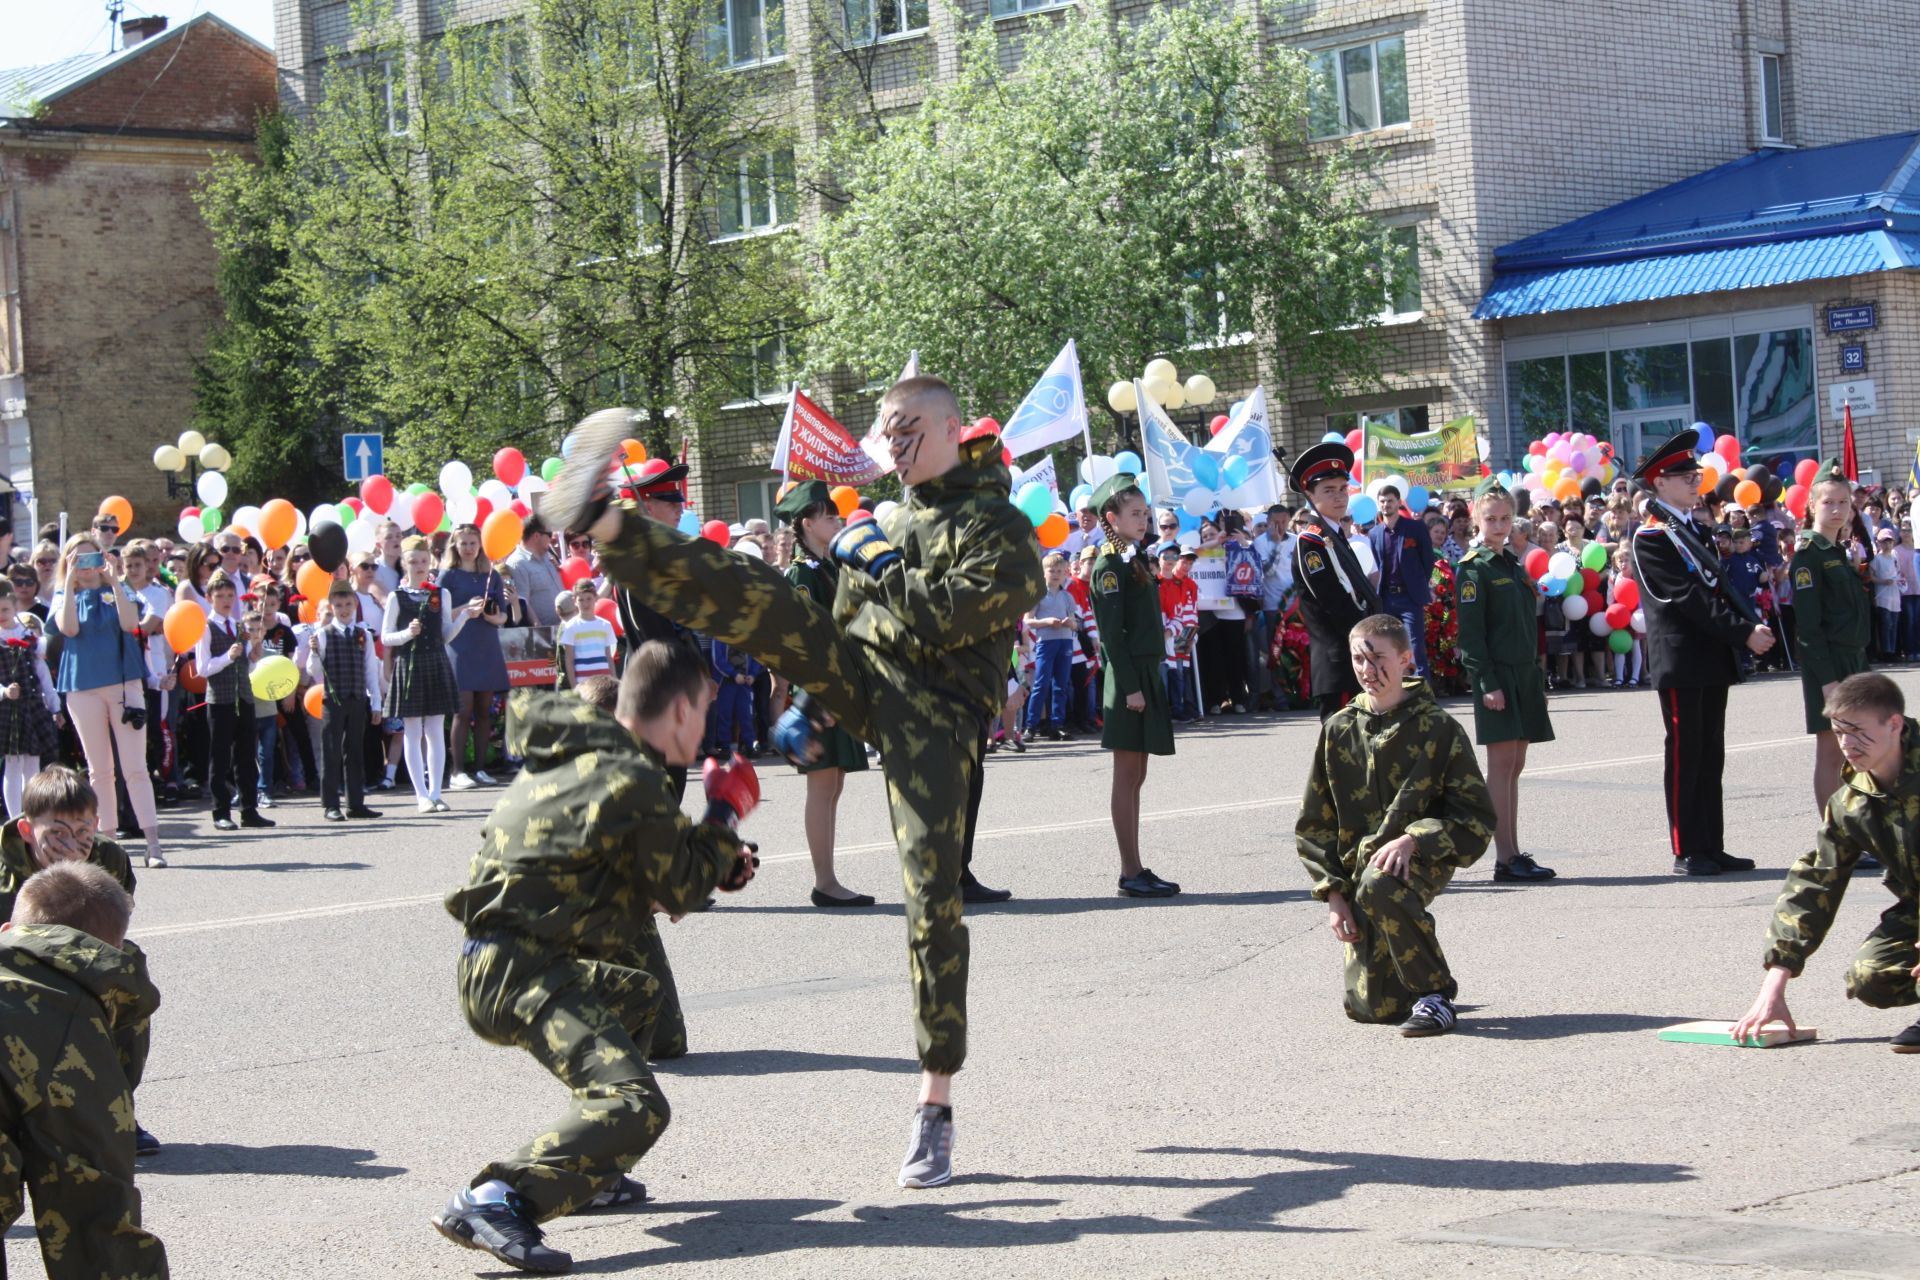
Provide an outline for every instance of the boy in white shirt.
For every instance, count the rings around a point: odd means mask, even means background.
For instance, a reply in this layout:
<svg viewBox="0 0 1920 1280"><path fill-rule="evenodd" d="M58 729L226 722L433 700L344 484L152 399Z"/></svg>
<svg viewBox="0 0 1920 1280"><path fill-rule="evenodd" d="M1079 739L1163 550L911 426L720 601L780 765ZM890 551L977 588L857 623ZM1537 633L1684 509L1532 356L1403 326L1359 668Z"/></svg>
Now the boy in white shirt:
<svg viewBox="0 0 1920 1280"><path fill-rule="evenodd" d="M561 626L556 642L566 687L577 688L581 681L596 675L613 675L613 658L617 650L618 638L613 626L594 612L599 599L590 580L582 580L574 589L574 601L578 615Z"/></svg>

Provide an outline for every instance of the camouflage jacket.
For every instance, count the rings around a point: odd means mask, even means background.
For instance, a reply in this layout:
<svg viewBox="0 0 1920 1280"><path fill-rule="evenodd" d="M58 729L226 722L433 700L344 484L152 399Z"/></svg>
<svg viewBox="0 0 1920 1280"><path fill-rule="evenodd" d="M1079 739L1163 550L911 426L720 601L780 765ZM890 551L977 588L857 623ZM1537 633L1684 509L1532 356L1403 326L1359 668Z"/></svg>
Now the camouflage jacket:
<svg viewBox="0 0 1920 1280"><path fill-rule="evenodd" d="M1031 523L1009 501L1010 474L1001 458L997 436L963 443L961 462L938 478L913 487L882 527L903 558L876 578L854 571L840 573L834 615L851 639L890 654L907 675L922 687L955 695L970 712L986 718L999 714L1006 700L1005 657L1014 642L1020 617L1043 595L1044 581Z"/></svg>
<svg viewBox="0 0 1920 1280"><path fill-rule="evenodd" d="M675 915L695 908L732 872L742 844L731 830L719 825L693 822L682 812L660 758L641 746L614 718L571 695L529 691L514 694L514 732L506 748L526 763L488 819L466 886L449 894L444 905L472 936L519 935L584 958L612 960L631 950L657 902Z"/></svg>
<svg viewBox="0 0 1920 1280"><path fill-rule="evenodd" d="M1898 901L1890 913L1912 923L1920 912L1920 725L1909 720L1902 733L1902 769L1896 784L1884 790L1871 774L1846 768L1841 785L1825 805L1823 823L1814 849L1802 855L1791 868L1773 911L1763 963L1799 974L1833 924L1856 863L1863 854L1870 852L1885 865L1885 883Z"/></svg>
<svg viewBox="0 0 1920 1280"><path fill-rule="evenodd" d="M33 1196L41 1247L49 1275L112 1276L119 1280L164 1280L169 1271L162 1242L141 1229L140 1198L134 1184L134 1110L113 1037L127 1020L149 1017L159 1002L136 948L120 950L67 926L27 925L0 934L0 1135L16 1143ZM0 1176L0 1231L20 1217L19 1180Z"/></svg>
<svg viewBox="0 0 1920 1280"><path fill-rule="evenodd" d="M18 831L16 822L8 821L0 832L0 922L10 918L15 898L23 882L40 868L28 844ZM128 856L117 843L96 836L88 861L108 872L131 895L135 890L135 879Z"/></svg>
<svg viewBox="0 0 1920 1280"><path fill-rule="evenodd" d="M1495 826L1491 798L1464 728L1438 705L1422 680L1407 680L1407 697L1390 711L1376 714L1365 692L1325 723L1314 755L1295 832L1297 853L1313 877L1312 896L1323 901L1335 890L1349 897L1369 858L1380 845L1405 834L1415 839L1415 862L1465 868L1483 856Z"/></svg>

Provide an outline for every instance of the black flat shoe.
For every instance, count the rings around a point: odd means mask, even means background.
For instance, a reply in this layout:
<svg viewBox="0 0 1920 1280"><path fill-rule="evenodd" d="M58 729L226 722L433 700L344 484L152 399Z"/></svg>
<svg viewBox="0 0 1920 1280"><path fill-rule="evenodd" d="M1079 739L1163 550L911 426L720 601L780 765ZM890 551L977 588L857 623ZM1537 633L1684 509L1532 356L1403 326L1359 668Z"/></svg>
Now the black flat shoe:
<svg viewBox="0 0 1920 1280"><path fill-rule="evenodd" d="M1131 877L1122 877L1117 881L1120 895L1137 898L1167 898L1175 895L1180 891L1177 885L1162 881L1144 868L1139 874Z"/></svg>
<svg viewBox="0 0 1920 1280"><path fill-rule="evenodd" d="M861 908L870 907L876 905L876 899L870 895L856 894L846 898L838 898L825 894L815 888L810 895L813 906L824 909Z"/></svg>
<svg viewBox="0 0 1920 1280"><path fill-rule="evenodd" d="M273 820L264 817L257 812L243 813L240 825L246 828L264 829L276 827L277 823Z"/></svg>
<svg viewBox="0 0 1920 1280"><path fill-rule="evenodd" d="M993 888L986 886L969 875L963 878L962 883L963 902L969 904L987 904L1009 901L1013 895L1010 890Z"/></svg>
<svg viewBox="0 0 1920 1280"><path fill-rule="evenodd" d="M1518 854L1507 864L1496 864L1493 877L1496 882L1528 882L1549 880L1558 875L1554 870L1540 866L1528 854Z"/></svg>
<svg viewBox="0 0 1920 1280"><path fill-rule="evenodd" d="M1756 869L1756 863L1753 859L1732 856L1722 851L1707 856L1721 867L1722 871L1739 872L1750 871Z"/></svg>
<svg viewBox="0 0 1920 1280"><path fill-rule="evenodd" d="M382 812L365 806L346 809L346 817L353 819L374 819L382 816Z"/></svg>
<svg viewBox="0 0 1920 1280"><path fill-rule="evenodd" d="M1725 869L1719 861L1707 855L1690 855L1684 858L1675 859L1673 869L1675 874L1694 877L1716 876L1722 873Z"/></svg>

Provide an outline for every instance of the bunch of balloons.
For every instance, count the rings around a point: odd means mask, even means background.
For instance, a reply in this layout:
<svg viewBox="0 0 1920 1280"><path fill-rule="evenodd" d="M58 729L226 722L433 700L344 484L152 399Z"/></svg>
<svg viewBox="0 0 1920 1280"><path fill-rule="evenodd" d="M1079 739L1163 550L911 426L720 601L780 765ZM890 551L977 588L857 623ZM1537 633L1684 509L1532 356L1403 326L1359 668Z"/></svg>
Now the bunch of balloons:
<svg viewBox="0 0 1920 1280"><path fill-rule="evenodd" d="M1710 424L1699 423L1694 426L1698 433L1702 450L1699 492L1748 508L1762 502L1780 501L1786 488L1766 464L1758 463L1742 467L1740 445L1735 437L1725 434L1714 436ZM1817 464L1809 460L1803 466L1809 481ZM1800 511L1795 512L1796 517L1804 513L1804 495L1799 501Z"/></svg>
<svg viewBox="0 0 1920 1280"><path fill-rule="evenodd" d="M1555 432L1530 444L1523 473L1510 473L1510 477L1527 489L1536 503L1552 498L1564 502L1601 493L1619 473L1611 444L1584 432Z"/></svg>
<svg viewBox="0 0 1920 1280"><path fill-rule="evenodd" d="M1617 576L1611 587L1612 603L1601 594L1601 575L1608 563L1608 548L1597 542L1587 542L1578 558L1568 551L1550 552L1538 546L1529 551L1522 566L1546 598L1561 598L1564 615L1570 625L1585 621L1593 635L1606 640L1611 651L1624 654L1633 648L1635 634L1645 632L1645 615L1639 608L1639 589L1633 580Z"/></svg>

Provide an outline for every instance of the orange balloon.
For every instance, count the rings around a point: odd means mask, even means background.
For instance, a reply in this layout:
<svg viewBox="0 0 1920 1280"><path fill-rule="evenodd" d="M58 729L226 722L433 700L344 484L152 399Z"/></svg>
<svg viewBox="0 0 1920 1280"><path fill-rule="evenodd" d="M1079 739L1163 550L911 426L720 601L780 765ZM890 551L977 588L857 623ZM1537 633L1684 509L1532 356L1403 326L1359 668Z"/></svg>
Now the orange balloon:
<svg viewBox="0 0 1920 1280"><path fill-rule="evenodd" d="M647 461L649 455L644 445L637 440L629 438L622 441L621 445L624 461L628 466L638 466Z"/></svg>
<svg viewBox="0 0 1920 1280"><path fill-rule="evenodd" d="M303 703L305 710L313 719L320 720L324 718L324 686L316 684L310 687L304 696Z"/></svg>
<svg viewBox="0 0 1920 1280"><path fill-rule="evenodd" d="M1742 480L1734 489L1734 502L1743 507L1751 507L1761 501L1763 491L1759 483L1749 480Z"/></svg>
<svg viewBox="0 0 1920 1280"><path fill-rule="evenodd" d="M1038 527L1036 531L1038 539L1042 547L1050 549L1057 547L1064 542L1070 531L1070 527L1066 519L1056 512L1048 516Z"/></svg>
<svg viewBox="0 0 1920 1280"><path fill-rule="evenodd" d="M1580 482L1576 479L1569 476L1561 479L1553 488L1554 496L1564 502L1578 499L1581 492Z"/></svg>
<svg viewBox="0 0 1920 1280"><path fill-rule="evenodd" d="M489 514L482 529L482 548L488 558L497 563L509 557L520 544L525 523L518 514L510 509L501 509Z"/></svg>
<svg viewBox="0 0 1920 1280"><path fill-rule="evenodd" d="M320 608L322 601L319 597L305 596L301 601L298 607L298 613L302 623L313 624L318 621Z"/></svg>
<svg viewBox="0 0 1920 1280"><path fill-rule="evenodd" d="M1721 476L1719 472L1703 468L1697 490L1698 494L1705 495L1712 493L1716 487Z"/></svg>
<svg viewBox="0 0 1920 1280"><path fill-rule="evenodd" d="M130 528L133 521L133 512L130 502L122 496L114 495L106 498L100 503L99 514L111 514L117 519L120 532L124 535Z"/></svg>
<svg viewBox="0 0 1920 1280"><path fill-rule="evenodd" d="M850 516L859 506L859 494L854 488L847 486L839 486L830 490L830 497L843 519Z"/></svg>
<svg viewBox="0 0 1920 1280"><path fill-rule="evenodd" d="M293 505L285 499L275 498L262 505L259 534L263 545L270 550L282 547L292 539L297 528L298 514Z"/></svg>
<svg viewBox="0 0 1920 1280"><path fill-rule="evenodd" d="M192 650L207 629L206 615L197 604L181 600L169 608L163 620L163 632L172 651L178 654Z"/></svg>
<svg viewBox="0 0 1920 1280"><path fill-rule="evenodd" d="M311 600L319 601L325 598L333 581L333 576L320 566L316 561L309 560L302 564L296 575L295 585L300 594Z"/></svg>

